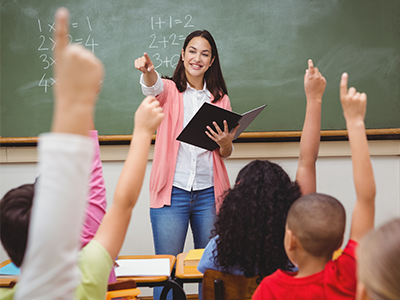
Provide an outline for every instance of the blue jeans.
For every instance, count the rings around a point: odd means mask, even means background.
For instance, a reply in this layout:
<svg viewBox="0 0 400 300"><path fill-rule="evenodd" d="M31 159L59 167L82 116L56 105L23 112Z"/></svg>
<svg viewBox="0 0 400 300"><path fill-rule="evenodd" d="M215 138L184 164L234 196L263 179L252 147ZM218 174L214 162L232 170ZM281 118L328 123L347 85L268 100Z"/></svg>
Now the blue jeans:
<svg viewBox="0 0 400 300"><path fill-rule="evenodd" d="M154 244L156 254L168 254L176 256L183 251L185 241L187 233L189 221L191 226L195 248L205 248L209 241L211 236L211 231L214 227L215 211L215 199L213 187L202 190L189 192L173 186L171 198L171 205L160 208L150 208L150 215L152 226ZM154 300L158 300L161 293L162 288L155 287L153 295ZM201 284L199 284L199 299L201 299ZM170 292L167 299L173 299Z"/></svg>

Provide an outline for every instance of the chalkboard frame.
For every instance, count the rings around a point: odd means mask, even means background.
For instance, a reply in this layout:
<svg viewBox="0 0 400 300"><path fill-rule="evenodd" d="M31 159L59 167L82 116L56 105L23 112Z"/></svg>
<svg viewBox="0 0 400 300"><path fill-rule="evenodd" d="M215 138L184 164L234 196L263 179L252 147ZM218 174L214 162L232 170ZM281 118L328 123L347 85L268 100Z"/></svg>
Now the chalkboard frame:
<svg viewBox="0 0 400 300"><path fill-rule="evenodd" d="M280 142L299 141L301 136L302 131L274 131L272 132L243 132L235 141L236 143L255 142ZM400 128L391 128L387 129L366 129L367 138L370 140L400 140ZM19 147L36 145L38 141L38 137L0 137L0 147ZM129 144L131 140L132 135L100 135L99 140L100 144L117 145ZM321 133L321 141L327 141L348 140L348 135L347 130L323 130ZM153 135L153 142L154 142L156 135Z"/></svg>

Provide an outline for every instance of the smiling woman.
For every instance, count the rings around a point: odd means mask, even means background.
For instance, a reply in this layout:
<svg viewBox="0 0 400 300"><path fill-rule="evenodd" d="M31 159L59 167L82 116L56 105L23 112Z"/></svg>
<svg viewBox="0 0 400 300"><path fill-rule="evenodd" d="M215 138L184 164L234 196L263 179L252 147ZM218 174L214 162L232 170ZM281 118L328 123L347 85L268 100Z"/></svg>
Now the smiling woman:
<svg viewBox="0 0 400 300"><path fill-rule="evenodd" d="M194 37L189 43L185 51L183 49L181 54L184 64L185 74L188 82L191 87L197 90L201 90L204 84L203 80L204 74L211 66L214 60L211 55L211 46L205 38L199 37Z"/></svg>
<svg viewBox="0 0 400 300"><path fill-rule="evenodd" d="M231 108L224 79L221 71L217 48L214 39L208 31L193 31L185 40L178 63L172 78L163 78L156 72L152 61L146 53L135 61L135 67L143 73L140 80L144 94L156 96L164 110L165 118L158 128L150 183L150 213L156 254L169 254L176 255L182 252L184 245L189 222L193 233L195 248L205 248L210 238L214 223L215 211L219 209L218 197L230 186L228 175L222 158L230 157L232 150L232 140L236 130L229 132L227 122L222 129L217 126L212 129L207 126L206 134L220 146L212 152L175 140L204 102L212 103L217 106L230 110ZM158 292L156 289L154 297L158 299ZM198 290L201 298L201 289Z"/></svg>

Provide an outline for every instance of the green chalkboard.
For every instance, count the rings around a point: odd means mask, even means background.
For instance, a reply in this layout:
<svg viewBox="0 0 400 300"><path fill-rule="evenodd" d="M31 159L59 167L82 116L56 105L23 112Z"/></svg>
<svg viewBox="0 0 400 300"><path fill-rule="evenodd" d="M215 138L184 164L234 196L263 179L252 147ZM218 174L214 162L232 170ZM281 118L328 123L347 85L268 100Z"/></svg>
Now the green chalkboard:
<svg viewBox="0 0 400 300"><path fill-rule="evenodd" d="M287 131L301 130L305 111L305 98L303 88L303 74L311 57L328 81L323 101L322 114L322 130L344 129L345 125L341 110L338 88L341 72L349 72L350 83L368 94L367 129L400 128L400 1L396 0L313 0L194 0L72 0L68 1L46 0L1 0L1 133L1 137L31 137L50 129L52 108L52 36L54 12L58 6L66 6L71 12L71 41L81 43L91 50L104 62L106 73L103 87L97 106L95 124L101 135L123 135L132 133L134 112L143 98L138 81L140 72L134 69L134 59L147 52L163 75L172 75L184 39L192 30L207 29L212 33L217 43L223 72L234 112L242 113L265 103L269 105L247 130L252 132Z"/></svg>

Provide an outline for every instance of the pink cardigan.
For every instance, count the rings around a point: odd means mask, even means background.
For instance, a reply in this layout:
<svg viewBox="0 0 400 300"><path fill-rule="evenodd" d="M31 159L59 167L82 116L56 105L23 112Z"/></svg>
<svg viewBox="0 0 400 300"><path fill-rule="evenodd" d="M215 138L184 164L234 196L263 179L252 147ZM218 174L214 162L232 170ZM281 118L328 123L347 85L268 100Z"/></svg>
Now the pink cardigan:
<svg viewBox="0 0 400 300"><path fill-rule="evenodd" d="M184 112L183 103L183 94L178 91L175 84L172 80L162 79L164 84L164 90L157 98L163 108L165 116L157 131L152 169L150 179L150 208L160 208L171 203L171 195L179 144L180 142L176 140L183 127ZM229 188L230 184L225 165L219 154L219 147L213 153L214 188L217 213L223 200L219 199L223 192ZM216 105L225 109L231 110L230 99L226 95L214 105Z"/></svg>

